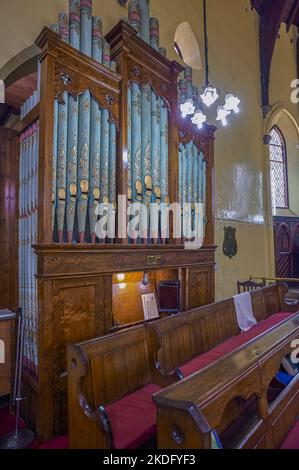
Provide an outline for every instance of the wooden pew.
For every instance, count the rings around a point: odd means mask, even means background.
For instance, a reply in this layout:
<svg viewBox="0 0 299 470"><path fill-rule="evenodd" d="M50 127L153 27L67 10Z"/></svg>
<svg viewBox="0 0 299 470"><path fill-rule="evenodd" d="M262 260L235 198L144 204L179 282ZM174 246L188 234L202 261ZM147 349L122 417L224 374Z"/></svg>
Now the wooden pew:
<svg viewBox="0 0 299 470"><path fill-rule="evenodd" d="M122 331L103 337L68 346L68 407L70 448L114 448L132 447L144 444L148 438L155 436L156 426L156 414L155 405L152 399L153 393L170 383L164 379L157 373L156 377L159 381L152 377L146 338L146 329L141 325L134 328ZM148 422L143 429L137 429L146 419L146 413L150 414ZM127 418L127 428L118 426L117 418L118 414L123 426ZM130 438L129 434L136 431L137 435Z"/></svg>
<svg viewBox="0 0 299 470"><path fill-rule="evenodd" d="M293 350L291 345L293 340L299 338L299 313L278 326L212 365L184 380L158 393L154 397L158 407L157 434L159 448L176 449L212 449L212 432L216 431L224 444L224 448L231 448L232 436L236 439L232 447L253 449L258 448L275 449L280 448L289 431L294 425L299 414L299 373L270 404L268 400L269 394L269 387L280 368L282 359ZM229 433L231 425L235 425L234 433Z"/></svg>
<svg viewBox="0 0 299 470"><path fill-rule="evenodd" d="M241 334L238 326L233 297L176 316L168 317L150 323L147 327L150 346L151 360L164 376L186 363L214 348L229 339ZM299 308L299 303L286 304L284 300L289 288L284 284L277 284L265 288L256 290L251 292L252 303L254 316L259 323L266 320L265 327L266 329L280 319L275 317L269 320L270 317L280 312L296 312Z"/></svg>
<svg viewBox="0 0 299 470"><path fill-rule="evenodd" d="M194 357L207 351L235 335L239 335L233 300L229 299L209 306L125 330L106 336L68 346L68 403L70 448L108 448L134 445L134 438L125 443L120 440L121 431L117 424L115 408L122 405L129 412L132 407L132 400L145 402L146 409L152 413L151 391L156 391L155 387L165 387L176 382L180 376L176 368ZM256 317L259 321L287 306L283 304L285 286L272 286L252 293L253 309ZM149 435L140 431L144 438L137 440L143 446L145 437L154 437L155 426L150 419ZM143 395L144 389L149 386L147 396ZM110 425L105 412L110 416ZM140 395L134 395L140 389Z"/></svg>

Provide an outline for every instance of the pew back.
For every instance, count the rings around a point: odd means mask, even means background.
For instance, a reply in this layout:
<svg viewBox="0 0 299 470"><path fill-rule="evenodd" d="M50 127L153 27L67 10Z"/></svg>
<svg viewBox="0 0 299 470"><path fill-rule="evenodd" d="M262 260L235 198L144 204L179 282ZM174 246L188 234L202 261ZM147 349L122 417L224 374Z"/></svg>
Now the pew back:
<svg viewBox="0 0 299 470"><path fill-rule="evenodd" d="M69 414L69 431L71 448L84 448L84 442L87 447L102 448L109 447L107 435L104 431L98 415L98 407L107 405L146 385L151 382L150 370L148 360L148 354L145 328L141 325L129 330L124 330L114 334L68 346L68 392ZM83 440L88 434L90 442Z"/></svg>
<svg viewBox="0 0 299 470"><path fill-rule="evenodd" d="M167 373L197 356L204 353L233 336L238 335L240 331L238 326L233 298L229 298L176 316L168 317L155 321L147 325L148 333L152 346L151 351L153 354L153 361L159 363L161 369ZM256 319L259 322L277 312L290 310L288 306L284 304L284 296L288 290L287 286L281 284L277 284L261 289L255 290L250 293L252 300L253 312Z"/></svg>

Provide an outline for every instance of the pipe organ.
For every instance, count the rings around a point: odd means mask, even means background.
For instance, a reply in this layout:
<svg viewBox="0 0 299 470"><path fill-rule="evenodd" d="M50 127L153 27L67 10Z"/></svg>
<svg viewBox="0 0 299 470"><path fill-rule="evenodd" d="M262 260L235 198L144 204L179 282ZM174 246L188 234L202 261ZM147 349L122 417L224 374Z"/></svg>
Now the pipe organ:
<svg viewBox="0 0 299 470"><path fill-rule="evenodd" d="M128 19L122 20L104 37L102 33L102 18L92 15L92 0L69 0L69 14L61 13L57 23L43 29L36 41L40 51L38 62L38 89L31 100L22 107L20 164L19 173L19 302L24 311L26 335L25 346L26 374L24 380L24 392L29 398L23 405L23 414L36 426L39 438L44 439L66 431L66 342L76 342L105 334L115 329L112 296L113 280L118 273L134 273L134 279L148 270L156 280L180 279L182 311L213 302L214 292L213 144L215 128L206 125L200 132L189 120L180 118L179 105L186 95L196 100L199 91L192 85L192 71L168 59L164 48L160 46L158 18L150 18L149 0L130 0L128 7ZM187 250L183 244L194 240L200 245Z"/></svg>

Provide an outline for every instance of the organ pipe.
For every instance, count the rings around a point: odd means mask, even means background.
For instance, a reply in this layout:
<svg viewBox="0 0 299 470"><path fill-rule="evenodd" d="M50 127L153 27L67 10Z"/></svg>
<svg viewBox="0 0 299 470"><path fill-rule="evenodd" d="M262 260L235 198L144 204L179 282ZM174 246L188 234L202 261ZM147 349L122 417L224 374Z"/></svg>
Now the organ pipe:
<svg viewBox="0 0 299 470"><path fill-rule="evenodd" d="M80 0L69 0L69 29L70 41L70 45L78 50L80 50Z"/></svg>
<svg viewBox="0 0 299 470"><path fill-rule="evenodd" d="M92 19L92 58L99 62L100 63L102 63L103 59L103 47L102 26L102 20L99 16L94 16Z"/></svg>
<svg viewBox="0 0 299 470"><path fill-rule="evenodd" d="M78 167L77 172L78 180L77 219L78 225L79 239L80 243L83 243L85 238L85 230L88 206L89 184L89 163L90 141L90 119L91 97L89 91L85 91L79 98L79 141L78 150L79 154L78 159Z"/></svg>
<svg viewBox="0 0 299 470"><path fill-rule="evenodd" d="M59 102L58 109L58 120L57 143L58 150L57 163L57 206L56 215L57 219L58 241L62 243L63 239L66 202L66 180L67 148L67 137L68 115L68 97L67 93L63 93L63 102Z"/></svg>
<svg viewBox="0 0 299 470"><path fill-rule="evenodd" d="M81 52L91 57L92 53L92 0L80 0L80 22L81 26L80 35L80 48Z"/></svg>

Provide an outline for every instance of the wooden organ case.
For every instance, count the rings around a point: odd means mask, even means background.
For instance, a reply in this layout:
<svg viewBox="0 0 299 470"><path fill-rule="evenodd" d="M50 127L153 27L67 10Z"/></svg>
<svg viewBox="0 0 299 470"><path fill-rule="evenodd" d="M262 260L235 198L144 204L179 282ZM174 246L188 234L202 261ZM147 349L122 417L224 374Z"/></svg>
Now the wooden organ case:
<svg viewBox="0 0 299 470"><path fill-rule="evenodd" d="M128 277L147 271L152 282L173 279L179 280L181 287L181 312L214 302L214 267L215 261L213 195L213 157L214 127L205 126L200 132L189 120L184 120L179 116L177 80L183 69L178 63L170 61L137 36L136 32L126 21L122 21L105 37L111 48L111 58L118 64L116 72L65 43L51 28L44 28L36 42L40 49L40 101L22 121L21 143L28 138L27 129L40 133L35 172L38 182L36 209L36 238L30 238L33 246L31 270L32 284L27 340L34 343L25 348L28 361L24 379L24 393L28 398L23 405L23 415L35 425L38 437L43 440L67 432L67 408L66 345L109 333L115 325L113 280L119 272ZM118 231L120 221L117 195L126 195L125 211L135 202L161 202L167 205L183 200L179 157L190 142L195 150L190 155L202 156L206 168L205 193L201 198L205 205L206 226L203 247L199 249L185 249L186 237L174 238L174 220L170 225L169 237L162 233L159 225L153 238L149 238L148 231L136 240L120 237ZM143 92L150 94L151 104L156 103L168 128L167 146L160 146L161 161L154 158L150 162L160 170L158 177L153 167L149 172L141 153L138 170L133 148L140 144L132 141L131 118L138 136L144 124L158 140L163 137L160 128L153 130L152 121L145 123L147 117L134 121L134 106L144 99ZM116 237L99 239L95 231L96 219L93 212L97 204L113 203L113 210L116 214ZM71 108L79 115L80 128L76 130L78 145L78 163L71 160L72 150L64 134L65 130L72 132ZM107 161L96 162L84 139L96 140L94 126L101 119L100 142L89 143L99 147L97 152L107 156ZM84 111L89 107L95 109L95 115L84 123ZM130 305L127 305L127 318L123 311L123 324L131 324ZM161 178L162 170L166 176L167 185Z"/></svg>

